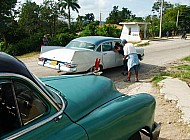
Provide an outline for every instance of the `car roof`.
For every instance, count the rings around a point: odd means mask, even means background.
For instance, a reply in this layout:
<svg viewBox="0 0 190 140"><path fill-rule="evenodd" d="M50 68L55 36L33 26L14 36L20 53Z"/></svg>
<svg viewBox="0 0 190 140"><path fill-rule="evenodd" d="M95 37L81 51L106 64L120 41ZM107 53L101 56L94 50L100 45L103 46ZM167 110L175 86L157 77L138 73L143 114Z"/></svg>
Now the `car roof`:
<svg viewBox="0 0 190 140"><path fill-rule="evenodd" d="M96 46L102 43L102 42L115 40L120 41L122 40L119 38L110 37L100 36L86 36L84 37L80 37L72 40L72 41L87 42L93 44L97 45Z"/></svg>
<svg viewBox="0 0 190 140"><path fill-rule="evenodd" d="M23 62L22 62L16 58L10 55L3 52L0 52L0 73L10 73L19 74L27 77L31 79L32 81L33 79L33 78L31 74L26 67Z"/></svg>

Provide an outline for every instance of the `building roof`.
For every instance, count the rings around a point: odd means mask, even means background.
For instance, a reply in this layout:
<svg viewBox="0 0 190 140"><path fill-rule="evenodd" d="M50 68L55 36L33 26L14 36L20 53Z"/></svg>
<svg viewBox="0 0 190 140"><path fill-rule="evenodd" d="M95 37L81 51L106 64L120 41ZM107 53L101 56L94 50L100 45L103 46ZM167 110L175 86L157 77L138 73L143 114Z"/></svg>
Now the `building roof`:
<svg viewBox="0 0 190 140"><path fill-rule="evenodd" d="M146 22L121 22L118 24L127 25L145 25L150 24L152 23Z"/></svg>

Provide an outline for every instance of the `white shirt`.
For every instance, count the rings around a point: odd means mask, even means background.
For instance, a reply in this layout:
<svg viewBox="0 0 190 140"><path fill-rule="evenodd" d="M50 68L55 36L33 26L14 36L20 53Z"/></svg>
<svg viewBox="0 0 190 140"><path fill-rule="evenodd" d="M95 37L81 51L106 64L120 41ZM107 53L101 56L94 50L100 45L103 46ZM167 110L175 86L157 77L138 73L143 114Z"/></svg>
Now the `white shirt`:
<svg viewBox="0 0 190 140"><path fill-rule="evenodd" d="M124 50L124 54L125 56L128 55L132 53L137 53L135 48L133 44L131 43L126 43L123 49Z"/></svg>

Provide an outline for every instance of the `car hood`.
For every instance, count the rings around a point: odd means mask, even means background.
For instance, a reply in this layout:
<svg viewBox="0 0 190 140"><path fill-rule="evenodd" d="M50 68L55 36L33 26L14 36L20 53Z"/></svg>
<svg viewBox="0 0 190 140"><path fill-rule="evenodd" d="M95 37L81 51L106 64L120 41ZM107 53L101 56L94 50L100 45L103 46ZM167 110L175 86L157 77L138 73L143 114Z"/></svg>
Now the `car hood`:
<svg viewBox="0 0 190 140"><path fill-rule="evenodd" d="M74 60L72 60L75 53L76 52L77 52L81 51L79 52L90 51L86 49L74 49L62 48L56 49L58 48L54 49L41 53L40 56L41 57L53 60L55 60L63 62L69 62L69 63ZM50 47L49 45L48 47Z"/></svg>
<svg viewBox="0 0 190 140"><path fill-rule="evenodd" d="M118 97L123 95L124 94L118 92L115 87L112 81L109 79L105 77L101 76L96 76L92 75L84 76L79 75L77 76L63 76L53 77L41 78L42 81L46 84L50 86L55 88L61 92L66 99L67 101L67 105L65 111L73 121L76 121L87 115L93 111L94 110L108 102Z"/></svg>

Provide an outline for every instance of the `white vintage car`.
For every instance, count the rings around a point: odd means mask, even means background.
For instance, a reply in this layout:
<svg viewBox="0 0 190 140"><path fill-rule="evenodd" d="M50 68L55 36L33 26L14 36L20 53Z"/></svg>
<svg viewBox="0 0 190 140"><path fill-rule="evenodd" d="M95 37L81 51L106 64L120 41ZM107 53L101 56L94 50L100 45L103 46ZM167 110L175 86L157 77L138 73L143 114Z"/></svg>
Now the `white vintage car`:
<svg viewBox="0 0 190 140"><path fill-rule="evenodd" d="M114 52L113 50L116 42L121 42L120 38L107 37L99 36L89 36L85 37L80 37L73 40L68 44L64 47L60 46L42 46L41 51L39 59L38 64L42 66L51 68L55 69L69 73L80 72L90 71L94 68L95 64L95 61L97 58L101 60L100 61L99 70L101 70L114 67L121 66L123 65L123 56L117 52ZM142 60L144 55L144 49L142 48L136 48L140 60Z"/></svg>

